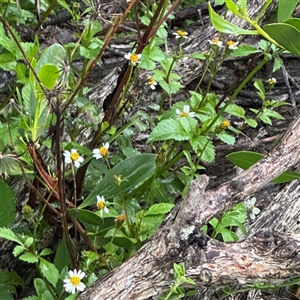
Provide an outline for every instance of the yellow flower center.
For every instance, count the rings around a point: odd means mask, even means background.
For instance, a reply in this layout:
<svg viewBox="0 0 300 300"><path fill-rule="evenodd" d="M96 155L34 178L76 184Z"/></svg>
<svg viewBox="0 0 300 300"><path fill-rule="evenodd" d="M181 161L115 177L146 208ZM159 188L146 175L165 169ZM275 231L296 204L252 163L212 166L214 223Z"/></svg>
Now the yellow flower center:
<svg viewBox="0 0 300 300"><path fill-rule="evenodd" d="M217 44L219 43L219 38L214 38L212 41L212 43Z"/></svg>
<svg viewBox="0 0 300 300"><path fill-rule="evenodd" d="M188 115L188 113L186 112L181 112L180 115L180 117L187 117Z"/></svg>
<svg viewBox="0 0 300 300"><path fill-rule="evenodd" d="M147 85L148 84L149 85L153 85L155 82L155 80L151 77L149 78L148 79Z"/></svg>
<svg viewBox="0 0 300 300"><path fill-rule="evenodd" d="M77 161L79 158L79 154L77 152L73 152L72 154L71 152L71 158L73 161Z"/></svg>
<svg viewBox="0 0 300 300"><path fill-rule="evenodd" d="M183 37L187 35L187 32L186 32L182 30L178 30L177 33L180 37Z"/></svg>
<svg viewBox="0 0 300 300"><path fill-rule="evenodd" d="M80 284L81 280L79 276L74 276L70 278L70 283L71 281L72 285L77 286Z"/></svg>
<svg viewBox="0 0 300 300"><path fill-rule="evenodd" d="M227 42L227 45L230 46L234 46L235 44L235 42L231 40Z"/></svg>
<svg viewBox="0 0 300 300"><path fill-rule="evenodd" d="M230 125L230 122L228 120L224 120L221 124L221 126L223 129L227 129Z"/></svg>
<svg viewBox="0 0 300 300"><path fill-rule="evenodd" d="M100 147L99 152L101 156L106 156L108 152L108 149L104 147Z"/></svg>
<svg viewBox="0 0 300 300"><path fill-rule="evenodd" d="M139 56L136 54L131 54L130 57L130 61L135 62L133 63L137 63L139 60Z"/></svg>
<svg viewBox="0 0 300 300"><path fill-rule="evenodd" d="M97 207L99 210L103 210L105 207L105 203L101 201L98 201L97 203Z"/></svg>

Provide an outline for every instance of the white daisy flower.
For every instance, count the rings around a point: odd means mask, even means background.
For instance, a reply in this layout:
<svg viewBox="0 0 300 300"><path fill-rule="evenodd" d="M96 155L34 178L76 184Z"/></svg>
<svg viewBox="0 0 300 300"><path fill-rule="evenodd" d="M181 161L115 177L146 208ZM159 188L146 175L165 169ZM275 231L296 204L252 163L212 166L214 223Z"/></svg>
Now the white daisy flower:
<svg viewBox="0 0 300 300"><path fill-rule="evenodd" d="M99 148L95 149L91 152L93 152L93 157L97 159L104 157L108 155L109 144L107 141L104 145Z"/></svg>
<svg viewBox="0 0 300 300"><path fill-rule="evenodd" d="M85 277L85 273L80 270L79 271L75 270L74 271L70 270L68 273L70 278L68 278L64 279L64 284L63 286L68 293L74 294L79 291L82 292L85 288L86 287L84 283L80 281Z"/></svg>
<svg viewBox="0 0 300 300"><path fill-rule="evenodd" d="M106 204L104 196L101 196L101 197L98 195L96 196L97 200L97 204L96 204L98 209L101 211L99 212L101 217L103 216L103 210L106 214L109 213L109 209L106 206Z"/></svg>
<svg viewBox="0 0 300 300"><path fill-rule="evenodd" d="M152 78L154 77L148 77L147 82L146 84L149 85L152 90L155 90L156 88L157 82Z"/></svg>
<svg viewBox="0 0 300 300"><path fill-rule="evenodd" d="M172 34L176 36L176 39L182 38L186 39L188 38L188 34L187 32L182 30L179 30L176 32Z"/></svg>
<svg viewBox="0 0 300 300"><path fill-rule="evenodd" d="M228 49L233 50L234 50L238 49L237 44L238 46L239 42L235 42L231 40L227 42Z"/></svg>
<svg viewBox="0 0 300 300"><path fill-rule="evenodd" d="M186 117L188 116L193 118L194 116L195 118L195 114L194 112L190 112L190 106L188 105L184 105L183 110L183 111L178 110L180 109L176 109L176 113L180 119L182 117Z"/></svg>
<svg viewBox="0 0 300 300"><path fill-rule="evenodd" d="M249 212L250 217L251 219L255 219L256 215L258 215L260 213L260 209L256 207L255 206L256 199L257 198L253 197L250 199L245 201L245 205L247 209Z"/></svg>
<svg viewBox="0 0 300 300"><path fill-rule="evenodd" d="M76 166L75 167L79 168L81 163L84 161L84 158L79 155L76 149L71 149L71 152L67 150L65 150L63 154L65 157L65 163L72 163Z"/></svg>
<svg viewBox="0 0 300 300"><path fill-rule="evenodd" d="M141 57L141 54L130 53L130 52L127 54L123 56L127 59L134 65L138 64L141 61L139 61Z"/></svg>
<svg viewBox="0 0 300 300"><path fill-rule="evenodd" d="M212 45L217 45L219 47L223 47L223 45L222 41L219 40L219 38L215 38L212 40L208 40L208 42Z"/></svg>

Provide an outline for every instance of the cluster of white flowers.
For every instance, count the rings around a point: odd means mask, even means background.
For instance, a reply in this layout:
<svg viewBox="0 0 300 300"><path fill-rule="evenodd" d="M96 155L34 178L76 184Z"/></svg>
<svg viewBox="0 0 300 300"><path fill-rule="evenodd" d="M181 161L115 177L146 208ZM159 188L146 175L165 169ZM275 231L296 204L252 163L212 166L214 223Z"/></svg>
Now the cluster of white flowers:
<svg viewBox="0 0 300 300"><path fill-rule="evenodd" d="M76 168L79 168L81 163L85 160L84 159L82 156L80 156L76 149L71 149L71 151L65 150L63 154L65 158L65 163L70 164L68 163L74 164ZM102 146L93 150L93 157L97 159L104 157L105 157L108 155L109 143L106 143Z"/></svg>

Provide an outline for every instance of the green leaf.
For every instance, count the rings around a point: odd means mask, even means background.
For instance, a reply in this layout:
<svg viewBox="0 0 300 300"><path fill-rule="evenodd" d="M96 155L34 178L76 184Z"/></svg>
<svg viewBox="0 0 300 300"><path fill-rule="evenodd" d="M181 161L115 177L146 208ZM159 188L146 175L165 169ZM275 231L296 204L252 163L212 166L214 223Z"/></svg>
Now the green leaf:
<svg viewBox="0 0 300 300"><path fill-rule="evenodd" d="M34 263L38 262L38 256L34 254L27 252L29 253L25 253L20 256L19 259L25 261L29 263Z"/></svg>
<svg viewBox="0 0 300 300"><path fill-rule="evenodd" d="M56 286L56 284L59 278L59 273L57 269L53 263L51 263L43 258L40 257L40 261L39 265L41 272L48 281L54 286Z"/></svg>
<svg viewBox="0 0 300 300"><path fill-rule="evenodd" d="M165 214L169 212L174 206L174 204L166 203L158 203L160 204L155 204L153 205L146 211L144 216L154 215L161 214Z"/></svg>
<svg viewBox="0 0 300 300"><path fill-rule="evenodd" d="M149 136L148 142L156 141L173 139L179 141L188 140L195 134L198 122L194 119L189 117L183 117L179 119L170 119L162 120L153 130ZM180 120L184 118L186 120Z"/></svg>
<svg viewBox="0 0 300 300"><path fill-rule="evenodd" d="M4 238L11 241L15 242L22 246L23 246L23 244L21 240L17 237L11 229L7 228L0 228L0 237Z"/></svg>
<svg viewBox="0 0 300 300"><path fill-rule="evenodd" d="M75 214L78 219L82 222L86 224L89 224L98 226L102 224L103 224L103 219L100 217L99 212L93 212L88 210L78 209L71 209L73 210L69 210L69 214L73 215ZM96 205L96 200L95 203Z"/></svg>
<svg viewBox="0 0 300 300"><path fill-rule="evenodd" d="M19 246L19 245L15 247L13 251L13 255L16 257L17 257L26 250L24 246Z"/></svg>
<svg viewBox="0 0 300 300"><path fill-rule="evenodd" d="M50 64L46 64L42 66L39 73L39 77L43 85L50 90L52 90L54 87L59 76L59 71L58 67Z"/></svg>
<svg viewBox="0 0 300 300"><path fill-rule="evenodd" d="M10 287L14 288L20 286L20 287L24 287L24 282L23 280L17 273L8 271L6 270L0 270L0 283L8 287ZM1 298L4 299L2 294L0 291ZM1 287L0 289L1 291Z"/></svg>
<svg viewBox="0 0 300 300"><path fill-rule="evenodd" d="M39 296L39 299L43 299L41 297L44 291L49 289L47 287L47 286L43 280L39 278L36 278L34 281L34 286L38 296Z"/></svg>
<svg viewBox="0 0 300 300"><path fill-rule="evenodd" d="M72 262L70 256L66 242L65 237L63 237L57 248L57 250L53 261L57 269L58 269L60 273L65 266L69 266Z"/></svg>
<svg viewBox="0 0 300 300"><path fill-rule="evenodd" d="M51 254L52 252L52 250L48 248L44 248L40 253L39 255L42 256L47 256Z"/></svg>
<svg viewBox="0 0 300 300"><path fill-rule="evenodd" d="M264 86L261 80L256 80L254 83L254 87L258 90L258 94L263 101L265 98L265 91Z"/></svg>
<svg viewBox="0 0 300 300"><path fill-rule="evenodd" d="M180 84L180 82L175 81L171 81L167 83L165 80L158 80L159 83L162 88L169 94L173 94L178 92L178 91L184 86Z"/></svg>
<svg viewBox="0 0 300 300"><path fill-rule="evenodd" d="M264 30L268 33L271 38L273 39L279 44L292 53L297 56L300 56L300 31L296 28L289 24L281 23L277 23L279 24L268 24L264 26Z"/></svg>
<svg viewBox="0 0 300 300"><path fill-rule="evenodd" d="M113 238L114 236L113 243L118 246L123 247L128 250L131 249L134 244L136 244L136 240L132 238L130 238L126 235L120 230L116 230L114 227L114 229L110 229L105 235L105 238L111 240L112 236Z"/></svg>
<svg viewBox="0 0 300 300"><path fill-rule="evenodd" d="M14 300L13 291L12 292L12 287L10 287L1 283L0 284L0 291L1 299L10 300ZM15 293L16 295L16 292Z"/></svg>
<svg viewBox="0 0 300 300"><path fill-rule="evenodd" d="M252 119L248 118L250 119L246 118L245 121L250 127L254 128L258 127L256 126L258 125L256 120Z"/></svg>
<svg viewBox="0 0 300 300"><path fill-rule="evenodd" d="M52 44L50 47L46 48L44 52L42 54L37 64L36 69L36 73L37 71L38 75L43 65L49 64L59 67L57 68L61 68L61 61L66 55L66 51L62 45L58 44Z"/></svg>
<svg viewBox="0 0 300 300"><path fill-rule="evenodd" d="M95 187L90 194L80 206L79 208L83 208L87 206L96 204L96 195L103 196L107 199L111 199L115 197L120 195L120 188L124 194L131 192L138 186L153 175L156 169L155 158L157 157L153 154L140 154L133 157L128 158L124 160L113 168L111 173L108 174L102 179L99 182L95 183ZM120 176L123 180L120 187L116 182L112 174L115 174L116 176Z"/></svg>
<svg viewBox="0 0 300 300"><path fill-rule="evenodd" d="M189 57L198 59L203 60L207 59L206 58L206 56L202 53L194 52L196 53L191 53L193 54L189 55Z"/></svg>
<svg viewBox="0 0 300 300"><path fill-rule="evenodd" d="M258 30L245 30L231 23L224 19L212 9L210 2L208 5L209 11L210 19L215 29L222 33L239 34L251 35L255 35L260 34L256 31Z"/></svg>
<svg viewBox="0 0 300 300"><path fill-rule="evenodd" d="M230 161L237 166L245 170L249 168L261 159L263 156L262 154L248 151L241 151L237 152L231 153L226 156L229 161ZM300 173L298 172L286 171L283 173L272 181L272 182L277 183L282 183L289 182L296 179L300 179Z"/></svg>
<svg viewBox="0 0 300 300"><path fill-rule="evenodd" d="M190 139L190 142L194 151L196 152L198 156L200 156L202 160L207 162L211 162L214 160L215 156L215 148L211 141L205 136L197 136Z"/></svg>
<svg viewBox="0 0 300 300"><path fill-rule="evenodd" d="M298 2L298 0L279 0L278 6L278 10L277 14L278 22L280 23L291 17L292 14Z"/></svg>
<svg viewBox="0 0 300 300"><path fill-rule="evenodd" d="M225 143L229 145L234 145L235 141L235 137L229 134L225 131L221 131L223 132L216 134L220 140L221 140Z"/></svg>
<svg viewBox="0 0 300 300"><path fill-rule="evenodd" d="M16 203L16 199L14 194L10 187L1 179L0 180L0 208L1 206L0 213L0 225L1 227L10 225L14 222L16 215L16 211L15 207Z"/></svg>
<svg viewBox="0 0 300 300"><path fill-rule="evenodd" d="M298 18L291 18L284 21L285 24L288 24L294 27L298 30L300 31L300 19Z"/></svg>
<svg viewBox="0 0 300 300"><path fill-rule="evenodd" d="M244 118L245 114L245 109L240 106L233 103L229 104L225 111L229 114L239 117Z"/></svg>
<svg viewBox="0 0 300 300"><path fill-rule="evenodd" d="M250 45L239 45L237 50L235 50L231 52L231 56L237 57L241 57L248 56L255 53L262 52L255 47Z"/></svg>

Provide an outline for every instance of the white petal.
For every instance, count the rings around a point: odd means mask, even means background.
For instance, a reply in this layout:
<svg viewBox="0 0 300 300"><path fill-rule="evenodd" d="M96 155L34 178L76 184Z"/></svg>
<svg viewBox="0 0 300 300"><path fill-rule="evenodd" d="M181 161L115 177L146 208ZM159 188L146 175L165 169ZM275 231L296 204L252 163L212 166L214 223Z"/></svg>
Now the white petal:
<svg viewBox="0 0 300 300"><path fill-rule="evenodd" d="M107 142L103 145L105 147L103 148L109 149L109 143Z"/></svg>
<svg viewBox="0 0 300 300"><path fill-rule="evenodd" d="M190 106L188 105L184 105L183 112L187 113L188 114L190 110Z"/></svg>

